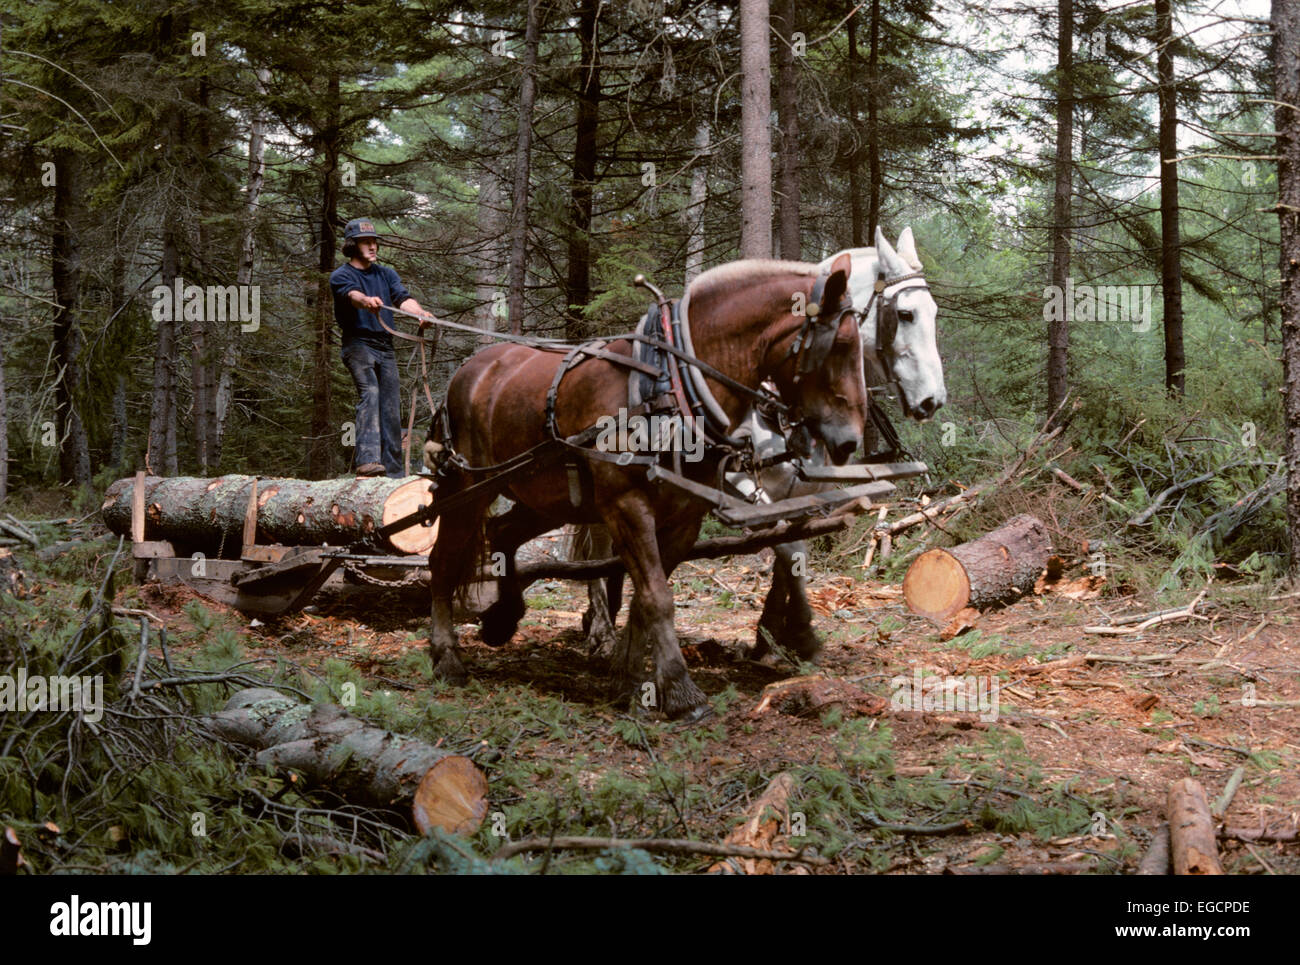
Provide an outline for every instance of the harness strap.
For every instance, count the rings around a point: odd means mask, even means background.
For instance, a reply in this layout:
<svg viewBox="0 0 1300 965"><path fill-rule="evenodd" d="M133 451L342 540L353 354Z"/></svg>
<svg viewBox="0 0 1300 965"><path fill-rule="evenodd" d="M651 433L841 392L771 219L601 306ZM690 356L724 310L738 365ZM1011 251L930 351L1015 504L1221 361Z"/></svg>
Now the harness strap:
<svg viewBox="0 0 1300 965"><path fill-rule="evenodd" d="M788 412L789 408L771 393L753 389L722 373L715 368L661 339L632 333L607 337L603 342L622 340L647 342L699 369L707 376L720 382L733 391L774 407L779 411ZM489 332L475 327L437 319L435 325L519 344L547 351L569 351L575 346L561 340L547 339L497 332ZM607 353L594 356L652 375L659 375L659 371L626 356ZM395 331L385 324L381 318L380 323L387 331L406 341L429 342L425 338ZM385 304L385 309L417 319L422 317Z"/></svg>

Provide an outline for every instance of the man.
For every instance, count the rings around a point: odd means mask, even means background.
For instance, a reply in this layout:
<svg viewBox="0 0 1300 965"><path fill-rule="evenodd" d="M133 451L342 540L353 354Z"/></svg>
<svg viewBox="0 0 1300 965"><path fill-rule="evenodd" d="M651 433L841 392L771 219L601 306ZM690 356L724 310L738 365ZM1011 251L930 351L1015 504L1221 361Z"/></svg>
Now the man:
<svg viewBox="0 0 1300 965"><path fill-rule="evenodd" d="M389 305L421 316L420 330L432 325L432 319L408 293L395 270L377 263L378 237L371 221L354 218L345 228L342 252L349 260L330 275L336 321L342 330L342 357L360 394L356 409L354 465L357 476L403 476L399 375L391 336L379 321L393 328L392 313L380 306Z"/></svg>

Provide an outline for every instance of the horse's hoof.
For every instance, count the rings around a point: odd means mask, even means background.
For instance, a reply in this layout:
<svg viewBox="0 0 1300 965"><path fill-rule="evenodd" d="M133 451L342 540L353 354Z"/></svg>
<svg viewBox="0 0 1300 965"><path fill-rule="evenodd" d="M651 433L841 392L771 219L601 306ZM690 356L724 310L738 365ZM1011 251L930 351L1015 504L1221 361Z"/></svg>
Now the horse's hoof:
<svg viewBox="0 0 1300 965"><path fill-rule="evenodd" d="M709 719L716 715L710 704L706 703L692 706L670 716L671 720L684 725L693 725Z"/></svg>
<svg viewBox="0 0 1300 965"><path fill-rule="evenodd" d="M515 634L522 612L513 612L513 608L508 609L500 608L502 604L495 604L482 613L480 628L480 637L488 646L495 647L505 646Z"/></svg>
<svg viewBox="0 0 1300 965"><path fill-rule="evenodd" d="M792 649L803 661L812 662L819 656L823 648L823 642L811 627L807 627L795 632L792 644Z"/></svg>
<svg viewBox="0 0 1300 965"><path fill-rule="evenodd" d="M464 687L469 681L469 676L461 660L453 654L448 654L440 659L434 658L433 677L454 687Z"/></svg>

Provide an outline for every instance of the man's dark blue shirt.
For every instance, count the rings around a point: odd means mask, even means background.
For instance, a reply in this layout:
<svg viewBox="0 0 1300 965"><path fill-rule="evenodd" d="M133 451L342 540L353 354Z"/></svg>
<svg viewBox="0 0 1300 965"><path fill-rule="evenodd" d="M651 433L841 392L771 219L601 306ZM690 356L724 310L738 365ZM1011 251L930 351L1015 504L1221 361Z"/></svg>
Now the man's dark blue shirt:
<svg viewBox="0 0 1300 965"><path fill-rule="evenodd" d="M359 308L349 300L349 291L358 290L368 296L379 296L386 305L398 307L411 296L404 287L396 271L389 267L375 263L362 270L346 262L333 271L330 277L330 283L333 294L335 319L342 330L343 346L359 340L374 346L392 349L392 338L380 325L371 310ZM386 325L393 327L392 313L381 308L380 312Z"/></svg>

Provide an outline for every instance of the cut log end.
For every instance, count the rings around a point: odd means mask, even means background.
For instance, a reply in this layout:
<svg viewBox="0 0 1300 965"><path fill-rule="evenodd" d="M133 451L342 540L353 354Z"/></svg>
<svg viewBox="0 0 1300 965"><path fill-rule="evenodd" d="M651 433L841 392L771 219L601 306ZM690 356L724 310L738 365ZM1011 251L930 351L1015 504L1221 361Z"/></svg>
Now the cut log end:
<svg viewBox="0 0 1300 965"><path fill-rule="evenodd" d="M432 503L432 495L429 483L421 478L399 486L384 503L381 526L385 526ZM408 554L429 552L436 541L439 521L435 521L432 526L416 525L393 534L388 540L397 549Z"/></svg>
<svg viewBox="0 0 1300 965"><path fill-rule="evenodd" d="M1045 525L1033 515L1021 514L976 540L948 549L933 549L919 556L910 567L903 584L904 598L913 612L943 623L967 606L981 610L998 603L1009 602L1032 590L1051 553L1051 543Z"/></svg>
<svg viewBox="0 0 1300 965"><path fill-rule="evenodd" d="M481 771L466 757L453 755L440 760L425 774L416 792L412 807L414 823L421 834L426 834L436 827L453 834L468 835L478 829L487 813L488 803L488 784Z"/></svg>
<svg viewBox="0 0 1300 965"><path fill-rule="evenodd" d="M970 581L960 562L944 549L931 549L917 558L906 573L903 585L904 597L913 613L938 621L947 620L965 607L970 598Z"/></svg>

